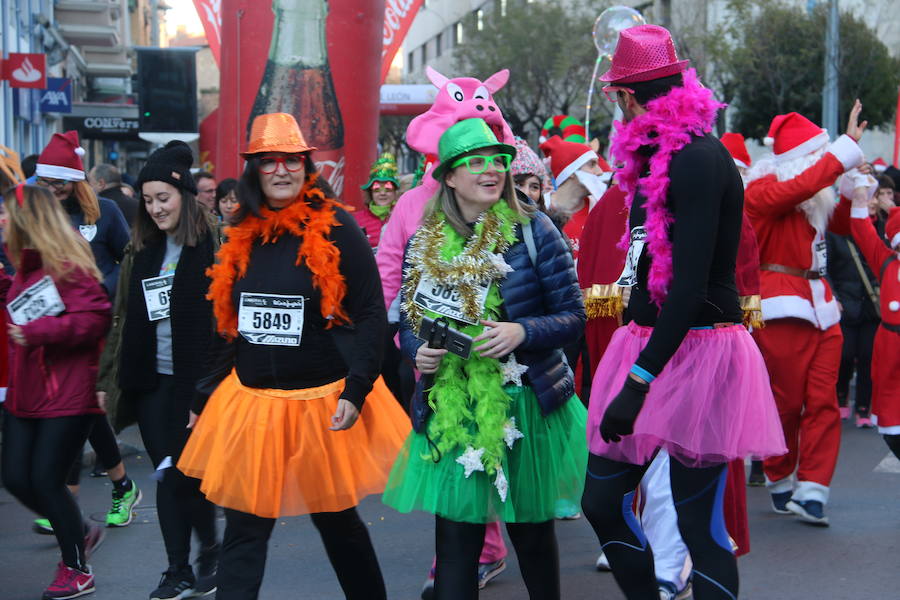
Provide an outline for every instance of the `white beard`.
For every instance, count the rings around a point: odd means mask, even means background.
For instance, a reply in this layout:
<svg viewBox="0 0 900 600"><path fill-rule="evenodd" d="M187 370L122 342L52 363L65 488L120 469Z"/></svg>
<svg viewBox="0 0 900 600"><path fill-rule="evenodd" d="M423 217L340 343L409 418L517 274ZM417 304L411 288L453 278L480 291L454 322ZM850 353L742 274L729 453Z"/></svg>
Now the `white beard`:
<svg viewBox="0 0 900 600"><path fill-rule="evenodd" d="M779 162L771 155L757 161L753 166L745 182L745 186L757 179L774 174L778 181L788 181L794 178L818 162L828 150L830 143L807 155L788 161ZM836 197L833 187L829 186L818 192L798 206L796 210L804 212L809 223L817 232L824 235L829 221L836 207Z"/></svg>

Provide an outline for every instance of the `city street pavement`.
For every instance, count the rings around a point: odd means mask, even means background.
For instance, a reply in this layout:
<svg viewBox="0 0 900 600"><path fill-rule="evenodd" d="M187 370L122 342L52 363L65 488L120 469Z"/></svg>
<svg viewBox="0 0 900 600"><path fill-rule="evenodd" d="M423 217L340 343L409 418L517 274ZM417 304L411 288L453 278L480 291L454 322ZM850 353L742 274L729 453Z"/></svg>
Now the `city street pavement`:
<svg viewBox="0 0 900 600"><path fill-rule="evenodd" d="M840 460L827 513L833 525L826 529L808 526L772 512L764 488L748 488L752 552L739 560L742 584L741 597L750 600L813 599L846 600L897 598L897 574L900 561L900 465L874 430L858 430L845 422ZM145 492L135 523L126 528L109 530L105 542L92 559L97 585L94 600L144 600L155 587L166 560L154 508L154 488L147 457L139 452L126 456L127 468ZM343 598L317 534L307 517L280 519L270 545L267 572L260 597L265 600L300 599L330 600ZM378 497L370 497L359 508L371 531L391 599L412 600L417 598L433 554L433 519L425 514L401 515L381 504ZM53 538L31 533L31 516L4 489L0 489L0 562L3 566L0 600L37 600L52 577L59 556ZM596 538L584 519L557 523L564 599L622 599L610 573L598 573L593 569L597 548ZM480 594L483 600L528 598L512 553L506 570ZM85 470L80 502L86 515L100 522L109 503L109 480L89 478ZM139 438L134 430L126 430L121 439L128 444L139 446Z"/></svg>

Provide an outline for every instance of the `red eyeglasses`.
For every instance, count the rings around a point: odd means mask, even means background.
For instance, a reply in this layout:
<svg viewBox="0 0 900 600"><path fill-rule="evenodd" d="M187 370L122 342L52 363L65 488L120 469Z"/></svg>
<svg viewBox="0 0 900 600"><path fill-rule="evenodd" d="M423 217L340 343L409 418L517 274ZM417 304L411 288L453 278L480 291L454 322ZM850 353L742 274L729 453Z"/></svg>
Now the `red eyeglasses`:
<svg viewBox="0 0 900 600"><path fill-rule="evenodd" d="M283 165L288 172L296 172L302 170L304 161L302 155L289 155L285 156L267 156L259 159L259 171L264 174L273 174L278 168L278 164Z"/></svg>
<svg viewBox="0 0 900 600"><path fill-rule="evenodd" d="M607 99L611 102L618 102L617 92L622 91L627 92L633 94L635 93L633 89L627 87L610 85L608 86L604 86L602 89Z"/></svg>

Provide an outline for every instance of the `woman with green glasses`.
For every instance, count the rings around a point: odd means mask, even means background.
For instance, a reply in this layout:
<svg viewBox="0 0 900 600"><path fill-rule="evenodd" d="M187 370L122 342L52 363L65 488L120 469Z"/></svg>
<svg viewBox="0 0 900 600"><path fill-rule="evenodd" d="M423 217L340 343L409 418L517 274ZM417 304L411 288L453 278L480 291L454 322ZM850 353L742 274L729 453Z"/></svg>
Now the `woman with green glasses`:
<svg viewBox="0 0 900 600"><path fill-rule="evenodd" d="M574 395L573 378L559 348L579 337L586 321L571 254L550 219L517 199L509 168L516 149L499 142L482 119L466 119L449 128L439 140L440 164L432 175L442 183L439 193L427 205L423 223L407 248L401 297L401 346L429 382L418 386L413 409L413 430L395 464L383 500L399 511L423 510L436 515L436 551L435 597L454 600L478 597L477 568L487 522L505 521L531 598L560 598L558 557L554 526L555 507L559 500L580 501L587 449L582 439L587 411Z"/></svg>

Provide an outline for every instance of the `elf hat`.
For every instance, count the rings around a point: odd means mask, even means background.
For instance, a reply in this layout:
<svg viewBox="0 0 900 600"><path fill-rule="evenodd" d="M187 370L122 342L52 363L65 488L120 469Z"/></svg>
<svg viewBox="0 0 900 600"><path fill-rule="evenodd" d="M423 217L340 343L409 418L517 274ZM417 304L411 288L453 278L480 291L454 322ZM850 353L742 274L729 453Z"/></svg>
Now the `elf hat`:
<svg viewBox="0 0 900 600"><path fill-rule="evenodd" d="M732 157L734 161L738 166L749 169L752 162L746 147L745 139L742 134L729 132L722 135L720 140Z"/></svg>
<svg viewBox="0 0 900 600"><path fill-rule="evenodd" d="M82 157L86 152L80 145L77 131L72 130L61 134L57 133L53 135L50 141L39 156L35 173L38 177L71 181L85 181L85 175Z"/></svg>
<svg viewBox="0 0 900 600"><path fill-rule="evenodd" d="M599 77L600 81L615 85L649 81L675 75L684 71L688 66L690 60L679 60L669 31L657 25L641 25L625 29L620 32L609 70Z"/></svg>
<svg viewBox="0 0 900 600"><path fill-rule="evenodd" d="M252 124L248 143L246 151L239 154L244 158L263 153L300 153L312 151L318 149L308 145L294 117L286 113L269 113L255 117Z"/></svg>
<svg viewBox="0 0 900 600"><path fill-rule="evenodd" d="M454 160L474 150L494 148L515 158L517 153L515 147L507 144L500 143L485 121L479 118L470 118L458 122L449 128L441 135L438 148L440 163L432 172L432 177L440 182L445 173L449 171Z"/></svg>
<svg viewBox="0 0 900 600"><path fill-rule="evenodd" d="M900 207L894 207L890 209L888 218L885 225L885 234L892 248L897 248L900 244Z"/></svg>
<svg viewBox="0 0 900 600"><path fill-rule="evenodd" d="M399 188L399 181L397 177L398 170L396 161L392 153L385 152L375 161L370 170L370 174L368 182L360 188L367 191L376 181L387 182L392 182L396 188Z"/></svg>
<svg viewBox="0 0 900 600"><path fill-rule="evenodd" d="M539 146L542 151L550 160L550 165L557 187L561 186L563 182L571 176L590 160L599 158L596 152L587 145L573 142L568 142L557 136L553 136Z"/></svg>
<svg viewBox="0 0 900 600"><path fill-rule="evenodd" d="M777 160L782 161L792 160L812 153L826 145L830 141L826 130L814 124L810 120L796 112L792 112L784 115L778 115L773 119L764 143L773 147L773 152Z"/></svg>
<svg viewBox="0 0 900 600"><path fill-rule="evenodd" d="M190 169L193 163L193 155L191 149L185 142L178 140L172 140L163 147L153 152L140 172L136 182L136 189L140 190L143 183L151 181L161 181L172 185L177 188L189 191L194 194L198 192Z"/></svg>

